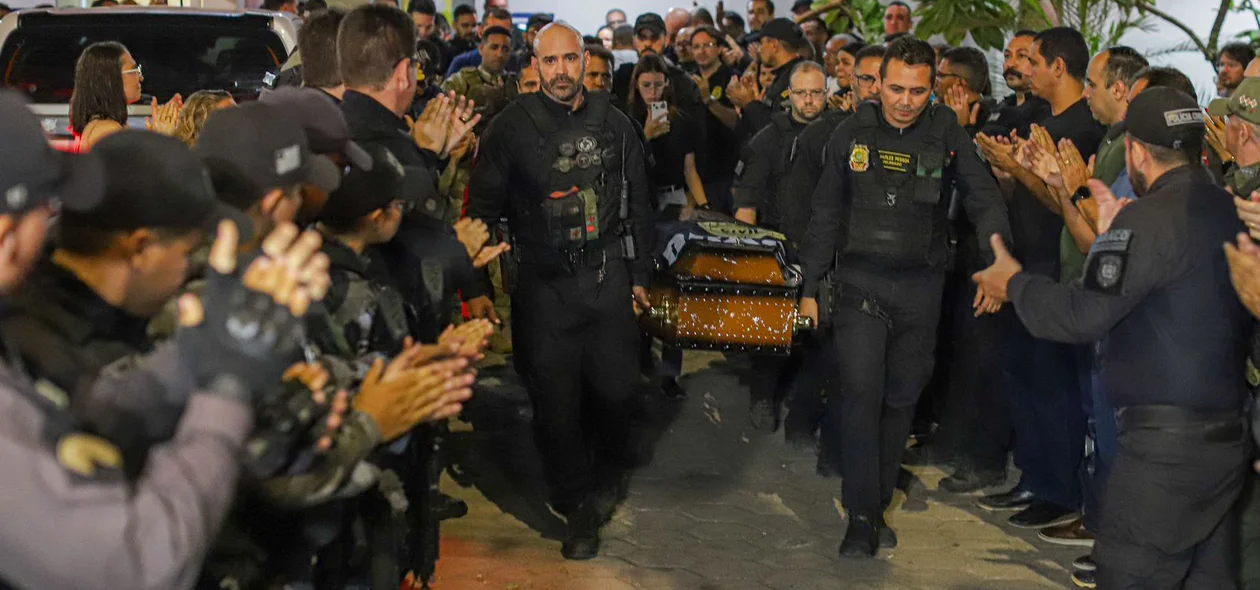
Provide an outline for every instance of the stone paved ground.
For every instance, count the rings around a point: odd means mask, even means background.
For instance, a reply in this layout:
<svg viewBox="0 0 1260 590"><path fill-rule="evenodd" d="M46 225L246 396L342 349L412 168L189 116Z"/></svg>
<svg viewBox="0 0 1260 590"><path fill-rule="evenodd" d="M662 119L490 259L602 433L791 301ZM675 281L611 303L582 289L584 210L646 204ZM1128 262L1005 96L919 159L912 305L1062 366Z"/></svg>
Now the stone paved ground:
<svg viewBox="0 0 1260 590"><path fill-rule="evenodd" d="M454 434L450 447L459 467L442 488L470 503L470 515L445 524L435 590L493 589L602 590L642 589L729 590L891 589L1010 590L1069 587L1070 561L1082 552L1038 542L1035 531L1018 531L1002 524L1002 517L973 507L973 496L955 496L935 489L943 474L936 468L914 469L919 482L904 501L899 500L888 518L900 536L900 547L869 561L843 560L836 551L845 526L838 502L838 481L814 476L814 456L790 449L780 437L752 432L747 425L747 388L739 380L739 369L716 354L688 353L687 373L682 382L690 394L684 402L657 401L663 427L653 463L634 476L629 498L606 529L601 557L587 562L566 562L558 553L564 524L544 507L539 461L530 439L528 401L507 367L483 370L479 399L464 412L468 422Z"/></svg>

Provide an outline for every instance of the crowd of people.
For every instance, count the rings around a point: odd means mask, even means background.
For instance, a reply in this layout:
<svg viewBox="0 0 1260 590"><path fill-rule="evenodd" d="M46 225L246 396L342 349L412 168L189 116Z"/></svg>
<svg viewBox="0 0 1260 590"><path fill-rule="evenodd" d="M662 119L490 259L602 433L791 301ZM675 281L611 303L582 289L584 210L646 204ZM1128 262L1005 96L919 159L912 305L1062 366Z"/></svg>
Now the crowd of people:
<svg viewBox="0 0 1260 590"><path fill-rule="evenodd" d="M552 510L569 523L560 551L571 560L598 556L601 530L626 496L632 472L651 458L639 390L684 399L677 368L653 355L635 317L649 311L659 226L725 218L771 231L801 274L799 311L820 326L785 356L750 354L748 424L816 456L819 476L836 477L847 520L839 555L867 559L899 543L887 521L903 464L935 464L951 470L939 488L961 495L1002 488L975 501L1049 542L1091 550L1073 564L1072 582L1084 588L1232 588L1260 576L1242 548L1260 536L1249 412L1259 377L1254 319L1260 309L1260 138L1260 63L1245 43L1221 50L1218 97L1203 109L1187 76L1120 45L1091 54L1082 33L1067 27L1013 33L1003 53L1001 101L984 52L916 39L910 6L888 4L882 40L831 29L826 17L843 3L797 2L783 15L771 0L750 0L745 14L702 8L636 15L614 8L590 35L541 13L517 29L504 0L441 15L431 0L330 9L320 0L268 0L267 8L304 14L295 52L256 101L211 88L152 102L148 130L128 129L128 106L143 100L144 69L121 43L95 42L79 55L69 113L76 154L54 152L19 93L0 92L0 302L4 357L0 365L0 465L11 474L0 501L0 584L20 588L424 587L434 574L440 520L463 516L468 507L438 490L446 425L473 395L477 363L488 348L509 355L528 392ZM1020 477L1005 488L1011 455Z"/></svg>

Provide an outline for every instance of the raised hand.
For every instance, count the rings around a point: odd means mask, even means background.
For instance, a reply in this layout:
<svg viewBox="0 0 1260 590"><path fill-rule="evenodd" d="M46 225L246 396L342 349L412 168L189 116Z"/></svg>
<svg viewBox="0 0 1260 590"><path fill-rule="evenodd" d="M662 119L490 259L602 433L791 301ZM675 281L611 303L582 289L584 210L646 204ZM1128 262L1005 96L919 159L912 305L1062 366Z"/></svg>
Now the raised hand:
<svg viewBox="0 0 1260 590"><path fill-rule="evenodd" d="M1084 160L1073 142L1069 138L1064 138L1059 141L1059 158L1063 172L1063 185L1069 194L1075 193L1079 189L1087 184L1093 172L1093 156L1088 164Z"/></svg>
<svg viewBox="0 0 1260 590"><path fill-rule="evenodd" d="M1009 174L1017 170L1020 166L1009 138L1002 136L989 136L983 133L978 133L975 140L990 164L996 169Z"/></svg>
<svg viewBox="0 0 1260 590"><path fill-rule="evenodd" d="M1235 159L1230 152L1225 141L1226 133L1226 120L1222 117L1217 117L1207 116L1205 119L1205 138L1209 146L1216 151L1222 160L1229 163Z"/></svg>
<svg viewBox="0 0 1260 590"><path fill-rule="evenodd" d="M1115 218L1123 207L1128 205L1131 201L1127 199L1118 199L1106 184L1099 180L1091 179L1088 183L1092 198L1097 205L1098 215L1095 225L1096 234L1100 236L1108 231Z"/></svg>
<svg viewBox="0 0 1260 590"><path fill-rule="evenodd" d="M410 129L411 136L419 148L438 154L444 153L451 126L449 120L454 108L451 97L447 95L438 95L429 101L418 120L412 120L408 115L405 119Z"/></svg>
<svg viewBox="0 0 1260 590"><path fill-rule="evenodd" d="M754 86L749 85L743 78L737 77L732 77L727 88L727 96L735 106L741 108L745 107L756 99L756 94L754 90Z"/></svg>
<svg viewBox="0 0 1260 590"><path fill-rule="evenodd" d="M457 238L465 248L470 258L475 258L489 240L489 228L481 219L463 218L454 224L454 228Z"/></svg>
<svg viewBox="0 0 1260 590"><path fill-rule="evenodd" d="M1252 193L1248 199L1244 199L1236 196L1234 198L1237 214L1247 227L1251 237L1254 239L1260 239L1260 191Z"/></svg>
<svg viewBox="0 0 1260 590"><path fill-rule="evenodd" d="M450 115L448 132L443 148L438 154L445 159L463 140L481 120L481 115L474 112L476 106L474 101L462 96L458 96L452 91L447 97L452 106Z"/></svg>
<svg viewBox="0 0 1260 590"><path fill-rule="evenodd" d="M183 102L181 94L176 94L166 103L159 106L156 97L152 99L151 108L152 117L146 118L146 129L166 135L174 135L183 107Z"/></svg>
<svg viewBox="0 0 1260 590"><path fill-rule="evenodd" d="M958 120L960 126L966 127L970 125L975 125L977 120L980 106L978 102L974 105L969 104L966 90L960 85L954 85L945 93L944 100L945 104L954 112Z"/></svg>

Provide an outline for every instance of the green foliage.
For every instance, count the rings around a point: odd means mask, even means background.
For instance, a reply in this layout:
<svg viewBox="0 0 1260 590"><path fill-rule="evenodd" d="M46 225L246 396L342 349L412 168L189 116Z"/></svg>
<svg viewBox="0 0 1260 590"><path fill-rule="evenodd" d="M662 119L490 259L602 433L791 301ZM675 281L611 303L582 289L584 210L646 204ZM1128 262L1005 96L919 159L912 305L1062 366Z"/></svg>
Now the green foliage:
<svg viewBox="0 0 1260 590"><path fill-rule="evenodd" d="M883 18L885 7L877 0L851 0L839 9L828 13L822 16L831 30L841 32L853 30L863 38L872 41L883 38ZM817 2L816 6L820 5L826 2Z"/></svg>
<svg viewBox="0 0 1260 590"><path fill-rule="evenodd" d="M984 49L1001 49L1005 42L1005 32L1014 29L1018 14L1008 0L923 0L918 9L919 20L914 33L921 38L928 38L937 34L942 34L950 45L960 45L969 33L977 45Z"/></svg>

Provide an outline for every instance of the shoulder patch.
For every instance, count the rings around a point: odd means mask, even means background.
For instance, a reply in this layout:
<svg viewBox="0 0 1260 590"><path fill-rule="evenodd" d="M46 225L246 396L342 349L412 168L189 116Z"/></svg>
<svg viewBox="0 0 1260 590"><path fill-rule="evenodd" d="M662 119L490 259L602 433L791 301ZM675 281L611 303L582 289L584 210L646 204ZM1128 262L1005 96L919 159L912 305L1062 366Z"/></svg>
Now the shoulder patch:
<svg viewBox="0 0 1260 590"><path fill-rule="evenodd" d="M1100 236L1095 240L1086 262L1084 284L1087 289L1107 294L1116 295L1121 293L1133 233L1131 229L1113 229Z"/></svg>

